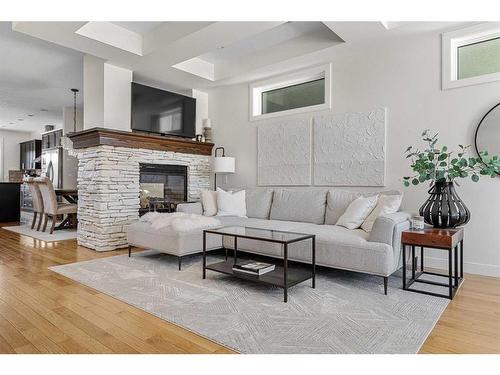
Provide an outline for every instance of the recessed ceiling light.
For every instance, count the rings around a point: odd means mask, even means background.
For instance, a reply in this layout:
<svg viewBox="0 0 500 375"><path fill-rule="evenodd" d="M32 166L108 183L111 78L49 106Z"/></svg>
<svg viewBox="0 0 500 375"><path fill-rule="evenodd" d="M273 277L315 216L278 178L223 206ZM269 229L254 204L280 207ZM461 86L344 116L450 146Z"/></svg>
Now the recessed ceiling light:
<svg viewBox="0 0 500 375"><path fill-rule="evenodd" d="M226 47L222 46L218 46L220 47L217 47L217 49L223 49Z"/></svg>
<svg viewBox="0 0 500 375"><path fill-rule="evenodd" d="M13 122L8 123L11 125L16 124Z"/></svg>
<svg viewBox="0 0 500 375"><path fill-rule="evenodd" d="M28 114L29 117L33 117L35 115L33 114Z"/></svg>
<svg viewBox="0 0 500 375"><path fill-rule="evenodd" d="M20 118L16 120L20 121L24 121L24 119Z"/></svg>
<svg viewBox="0 0 500 375"><path fill-rule="evenodd" d="M49 111L47 110L49 109L43 109L45 108L41 109L40 110L40 111L45 112Z"/></svg>

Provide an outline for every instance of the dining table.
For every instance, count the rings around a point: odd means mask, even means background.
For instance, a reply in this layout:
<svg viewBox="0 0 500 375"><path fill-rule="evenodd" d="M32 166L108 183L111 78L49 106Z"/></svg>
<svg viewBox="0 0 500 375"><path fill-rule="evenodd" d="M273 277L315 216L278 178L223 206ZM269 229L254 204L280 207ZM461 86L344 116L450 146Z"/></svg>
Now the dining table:
<svg viewBox="0 0 500 375"><path fill-rule="evenodd" d="M78 189L70 189L56 188L55 191L57 197L60 197L68 203L71 204L78 204ZM72 228L76 228L78 223L77 216L76 214L68 214L64 220L53 229L57 230L68 229Z"/></svg>

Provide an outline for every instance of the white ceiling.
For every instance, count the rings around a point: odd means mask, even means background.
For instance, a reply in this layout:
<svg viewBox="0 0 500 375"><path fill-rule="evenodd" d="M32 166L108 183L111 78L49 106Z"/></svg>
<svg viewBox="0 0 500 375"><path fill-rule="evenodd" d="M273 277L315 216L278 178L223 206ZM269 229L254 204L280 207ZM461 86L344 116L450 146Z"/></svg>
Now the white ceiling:
<svg viewBox="0 0 500 375"><path fill-rule="evenodd" d="M12 31L11 22L0 22L0 130L11 130L27 132L40 131L44 125L57 125L62 123L62 108L73 104L72 94L69 89L74 88L82 89L82 77L83 57L82 53Z"/></svg>
<svg viewBox="0 0 500 375"><path fill-rule="evenodd" d="M149 33L162 24L164 22L141 22L134 21L130 22L111 22L114 24L120 26L133 32L137 33L141 35L145 35Z"/></svg>
<svg viewBox="0 0 500 375"><path fill-rule="evenodd" d="M213 51L208 52L199 56L202 60L215 64L243 58L267 49L271 49L275 46L306 35L313 35L318 38L321 38L332 43L339 43L343 41L331 30L321 22L287 22L268 30L237 41L229 46L223 46Z"/></svg>
<svg viewBox="0 0 500 375"><path fill-rule="evenodd" d="M372 43L377 40L439 30L447 30L466 23L455 22L286 22L206 22L18 22L10 23L6 22L0 23L0 109L0 129L35 130L46 124L53 124L61 121L61 107L72 103L69 87L82 88L82 55L86 53L99 57L115 65L134 70L134 80L159 87L166 86L174 90L207 89L217 86L260 79L311 65L318 65L329 61L333 51L340 51L350 45ZM91 27L91 33L85 34L77 31ZM39 112L44 107L48 112Z"/></svg>

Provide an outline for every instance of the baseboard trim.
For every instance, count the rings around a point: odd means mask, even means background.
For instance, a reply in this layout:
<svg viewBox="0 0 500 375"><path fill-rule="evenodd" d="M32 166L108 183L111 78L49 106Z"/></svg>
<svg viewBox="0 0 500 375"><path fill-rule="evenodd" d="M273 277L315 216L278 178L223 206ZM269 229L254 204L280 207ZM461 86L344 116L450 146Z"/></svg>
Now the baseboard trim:
<svg viewBox="0 0 500 375"><path fill-rule="evenodd" d="M469 262L464 262L464 272L467 273L481 275L483 276L500 277L500 266ZM448 270L448 260L442 258L424 256L425 265L430 267L444 270Z"/></svg>

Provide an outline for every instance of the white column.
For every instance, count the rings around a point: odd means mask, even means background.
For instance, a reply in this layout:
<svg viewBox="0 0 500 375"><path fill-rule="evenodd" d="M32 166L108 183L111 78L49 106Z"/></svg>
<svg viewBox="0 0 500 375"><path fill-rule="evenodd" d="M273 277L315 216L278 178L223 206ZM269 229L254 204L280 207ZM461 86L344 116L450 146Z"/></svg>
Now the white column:
<svg viewBox="0 0 500 375"><path fill-rule="evenodd" d="M104 126L104 60L90 55L85 55L83 67L84 90L84 129Z"/></svg>
<svg viewBox="0 0 500 375"><path fill-rule="evenodd" d="M196 134L202 134L203 131L202 126L202 121L204 118L208 118L208 93L196 89L192 89L190 93L192 97L196 99Z"/></svg>
<svg viewBox="0 0 500 375"><path fill-rule="evenodd" d="M84 129L96 127L102 127L127 131L131 131L130 125L131 117L131 93L132 71L107 63L102 59L89 55L84 55Z"/></svg>

